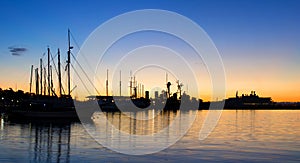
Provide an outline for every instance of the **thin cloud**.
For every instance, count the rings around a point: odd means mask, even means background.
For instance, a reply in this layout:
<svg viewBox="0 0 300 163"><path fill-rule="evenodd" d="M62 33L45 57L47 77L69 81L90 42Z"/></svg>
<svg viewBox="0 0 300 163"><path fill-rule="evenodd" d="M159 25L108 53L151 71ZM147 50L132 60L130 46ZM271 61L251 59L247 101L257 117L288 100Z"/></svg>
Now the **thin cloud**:
<svg viewBox="0 0 300 163"><path fill-rule="evenodd" d="M11 55L18 56L22 55L23 54L27 51L28 51L28 49L24 47L20 47L12 46L13 47L8 47L9 51L10 51Z"/></svg>

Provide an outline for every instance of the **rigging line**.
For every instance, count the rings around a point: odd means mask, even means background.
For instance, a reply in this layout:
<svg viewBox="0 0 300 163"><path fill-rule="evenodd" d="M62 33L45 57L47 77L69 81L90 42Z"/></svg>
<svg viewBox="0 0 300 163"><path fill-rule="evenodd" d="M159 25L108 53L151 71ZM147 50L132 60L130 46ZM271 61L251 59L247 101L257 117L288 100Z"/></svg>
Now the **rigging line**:
<svg viewBox="0 0 300 163"><path fill-rule="evenodd" d="M45 55L46 57L46 53L45 51L42 55L41 59L44 59Z"/></svg>
<svg viewBox="0 0 300 163"><path fill-rule="evenodd" d="M43 56L39 59L42 59L43 63L43 66L44 66L44 59L46 52L45 52L41 55ZM40 62L37 62L39 63L34 65L41 65L40 64ZM38 66L38 67L39 67L40 66ZM43 68L44 68L44 67L43 67Z"/></svg>
<svg viewBox="0 0 300 163"><path fill-rule="evenodd" d="M72 56L75 61L79 66L81 70L84 74L90 83L94 88L99 95L100 95L100 93L95 86L88 76L87 74L79 63L76 59L72 53L71 54Z"/></svg>
<svg viewBox="0 0 300 163"><path fill-rule="evenodd" d="M66 82L62 81L62 89L64 95L65 93L65 89L64 91L63 85L65 85L65 83ZM62 78L65 77L65 74L62 74Z"/></svg>
<svg viewBox="0 0 300 163"><path fill-rule="evenodd" d="M45 51L42 55L42 59L45 57L46 53Z"/></svg>
<svg viewBox="0 0 300 163"><path fill-rule="evenodd" d="M84 60L87 64L88 68L91 70L93 70L90 64L88 64L89 63L86 57L87 56L83 54L81 50L80 52L80 47L78 43L72 33L73 32L70 32L72 40L73 40L77 48L79 49L78 54L82 54L80 55L82 56Z"/></svg>
<svg viewBox="0 0 300 163"><path fill-rule="evenodd" d="M76 46L79 50L78 54L82 54L82 56L84 60L87 64L89 69L91 69L92 71L91 65L87 63L89 63L85 55L81 52L80 51L80 47L74 36L70 30L70 34L72 39ZM73 53L72 52L70 53L75 61L79 66L81 70L85 75L90 83L94 88L99 95L100 95L100 93L95 86L86 73L80 64L77 60ZM97 81L100 81L96 78L98 77L95 77ZM75 68L72 65L73 69Z"/></svg>
<svg viewBox="0 0 300 163"><path fill-rule="evenodd" d="M92 95L91 92L90 92L85 84L78 73L75 69L73 65L71 63L71 66L78 77L85 88L90 95Z"/></svg>
<svg viewBox="0 0 300 163"><path fill-rule="evenodd" d="M73 58L77 63L80 67L83 72L86 73L79 62L77 60L73 53L71 51L71 54ZM100 81L102 80L99 80L99 79L96 75L95 78L97 82L102 83ZM88 67L92 70L90 67L90 64L88 64Z"/></svg>
<svg viewBox="0 0 300 163"><path fill-rule="evenodd" d="M58 71L55 64L53 57L51 52L50 51L50 55L52 59L52 63L53 62L56 73L57 77L58 75Z"/></svg>
<svg viewBox="0 0 300 163"><path fill-rule="evenodd" d="M52 53L50 51L51 57L51 61L54 62L54 60L58 55L58 53L56 53L54 57L52 57Z"/></svg>
<svg viewBox="0 0 300 163"><path fill-rule="evenodd" d="M65 83L62 83L61 89L62 87L63 94L65 94L65 91L63 85Z"/></svg>
<svg viewBox="0 0 300 163"><path fill-rule="evenodd" d="M51 58L50 62L54 63L55 66L54 60L58 54L56 52L56 54L53 58L51 51L50 52ZM48 63L44 64L43 63L44 67L46 67L48 66ZM44 60L43 61L44 55L42 58L43 62ZM44 54L45 54L45 53L44 52Z"/></svg>
<svg viewBox="0 0 300 163"><path fill-rule="evenodd" d="M63 94L65 94L65 91L62 85L61 89L62 87Z"/></svg>
<svg viewBox="0 0 300 163"><path fill-rule="evenodd" d="M74 42L76 45L79 50L80 48L72 33L70 30L71 37Z"/></svg>

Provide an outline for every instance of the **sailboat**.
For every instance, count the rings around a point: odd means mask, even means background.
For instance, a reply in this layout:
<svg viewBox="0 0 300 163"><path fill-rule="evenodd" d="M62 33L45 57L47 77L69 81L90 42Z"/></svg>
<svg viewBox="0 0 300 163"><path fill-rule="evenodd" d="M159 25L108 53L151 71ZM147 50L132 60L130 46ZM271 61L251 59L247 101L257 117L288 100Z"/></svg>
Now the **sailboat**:
<svg viewBox="0 0 300 163"><path fill-rule="evenodd" d="M68 77L67 82L68 90L67 94L62 94L62 88L60 64L60 53L59 48L57 53L58 57L58 71L59 91L59 95L56 94L53 88L52 73L50 62L50 50L48 47L48 77L47 75L48 82L44 81L44 89L43 91L43 76L42 72L43 72L42 62L41 60L40 73L39 75L38 68L35 69L35 77L36 93L31 93L32 78L33 72L33 66L31 67L30 90L29 95L23 97L18 106L19 107L11 108L6 113L11 117L15 117L23 119L42 119L46 118L57 119L79 119L75 108L73 99L71 95L70 78L70 66L71 60L70 62L71 56L70 58L72 48L70 44L70 30L68 30L68 56L66 68ZM93 112L87 110L86 114L91 116ZM47 90L48 94L46 92L46 85L48 84ZM44 72L44 76L46 76L46 72ZM46 80L46 77L44 77L44 80Z"/></svg>

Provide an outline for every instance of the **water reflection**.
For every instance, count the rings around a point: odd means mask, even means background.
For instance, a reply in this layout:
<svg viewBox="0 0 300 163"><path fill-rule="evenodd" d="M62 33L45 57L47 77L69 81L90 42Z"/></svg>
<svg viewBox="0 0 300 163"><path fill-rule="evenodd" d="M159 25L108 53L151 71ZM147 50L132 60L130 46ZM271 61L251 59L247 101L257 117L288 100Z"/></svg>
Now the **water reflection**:
<svg viewBox="0 0 300 163"><path fill-rule="evenodd" d="M30 146L29 150L33 152L33 158L29 159L38 162L69 162L70 158L70 130L71 132L70 124L53 124L49 123L51 124L41 124L43 125L38 124L30 125L30 138L33 138L33 140L30 140Z"/></svg>
<svg viewBox="0 0 300 163"><path fill-rule="evenodd" d="M112 125L116 129L128 134L139 135L152 135L162 130L169 126L173 122L175 118L181 115L180 111L165 111L156 113L156 110L147 110L149 111L133 112L128 112L124 113L120 112L96 112L92 118L97 128L99 133L110 133L114 129L109 125ZM193 115L183 114L188 116L187 119L192 119ZM182 117L179 117L179 120L182 120ZM198 111L190 111L195 113Z"/></svg>
<svg viewBox="0 0 300 163"><path fill-rule="evenodd" d="M219 123L209 137L203 141L199 141L199 133L208 111L188 112L172 111L157 113L150 112L128 113L133 119L121 113L104 113L108 121L101 121L101 119L94 119L95 123L91 123L90 126L96 126L99 133L106 133L101 135L103 139L120 146L125 146L122 142L114 141L121 136L117 134L106 123L112 123L115 128L120 130L125 133L139 135L154 135L171 124L175 125L176 129L168 131L164 138L166 142L171 135L177 134L184 126L183 119L187 119L196 113L196 118L191 128L183 138L171 147L158 153L142 156L135 156L123 155L109 150L96 143L85 131L83 126L79 123L67 122L63 123L47 122L14 122L2 116L0 120L0 162L100 162L118 162L122 161L135 162L147 162L151 161L158 162L164 161L177 162L201 161L208 162L214 161L225 162L238 162L242 161L253 162L272 162L299 161L300 143L300 111L275 111L227 110L222 113ZM133 118L151 118L146 121L136 120ZM165 142L157 141L151 145L156 146ZM174 120L177 118L182 119L178 123Z"/></svg>
<svg viewBox="0 0 300 163"><path fill-rule="evenodd" d="M94 114L93 118L95 126L86 126L90 134L100 143L104 146L119 152L127 154L139 155L144 154L154 153L162 150L172 145L186 133L191 125L197 112L197 111L184 112L178 111L164 111L156 113L155 111L151 110L144 111L127 113L108 113L98 112ZM152 116L157 115L154 117Z"/></svg>
<svg viewBox="0 0 300 163"><path fill-rule="evenodd" d="M20 158L14 158L15 153L7 153L7 157L16 161L24 159L33 162L70 162L70 150L71 128L71 122L45 122L41 121L37 122L19 121L10 121L6 116L1 116L1 124L0 128L1 138L1 148L10 150L13 152L14 149L23 151L22 155L19 155Z"/></svg>

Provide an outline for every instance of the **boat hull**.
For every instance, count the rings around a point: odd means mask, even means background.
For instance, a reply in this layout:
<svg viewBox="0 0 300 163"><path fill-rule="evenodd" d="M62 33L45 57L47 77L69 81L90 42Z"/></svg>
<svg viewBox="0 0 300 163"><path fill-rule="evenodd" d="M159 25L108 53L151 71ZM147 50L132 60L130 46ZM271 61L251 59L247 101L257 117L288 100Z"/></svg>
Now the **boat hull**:
<svg viewBox="0 0 300 163"><path fill-rule="evenodd" d="M24 119L78 119L78 117L76 111L77 110L63 111L24 111L16 110L11 112L7 115L10 117L12 117Z"/></svg>

